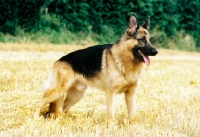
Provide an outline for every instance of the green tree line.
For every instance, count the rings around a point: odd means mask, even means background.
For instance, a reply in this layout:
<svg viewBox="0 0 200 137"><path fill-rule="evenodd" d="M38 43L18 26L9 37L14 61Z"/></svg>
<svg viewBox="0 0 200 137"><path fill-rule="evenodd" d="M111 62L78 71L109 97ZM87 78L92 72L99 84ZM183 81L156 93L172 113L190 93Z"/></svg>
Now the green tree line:
<svg viewBox="0 0 200 137"><path fill-rule="evenodd" d="M180 47L184 48L185 44L189 49L200 48L200 0L124 0L52 0L0 0L0 41L3 42L9 41L9 35L11 40L15 41L15 37L28 36L32 41L48 37L48 40L53 43L69 43L73 41L77 41L86 37L90 37L91 39L100 43L113 42L119 38L124 32L127 25L130 14L135 14L137 17L140 24L144 22L148 16L151 16L151 26L150 30L152 34L152 42L157 44L158 46L166 48Z"/></svg>

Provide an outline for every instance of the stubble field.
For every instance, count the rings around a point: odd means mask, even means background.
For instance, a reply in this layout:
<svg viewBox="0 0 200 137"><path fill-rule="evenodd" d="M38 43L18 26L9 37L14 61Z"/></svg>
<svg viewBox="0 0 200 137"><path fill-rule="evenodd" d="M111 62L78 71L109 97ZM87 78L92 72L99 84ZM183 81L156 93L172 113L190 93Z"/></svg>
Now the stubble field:
<svg viewBox="0 0 200 137"><path fill-rule="evenodd" d="M134 121L130 124L127 118L127 112L123 94L117 95L116 114L116 121L112 127L107 126L106 118L105 93L94 89L89 89L87 93L80 102L71 108L68 115L64 115L56 119L45 119L42 117L35 122L32 118L32 114L36 104L42 96L43 83L47 77L54 62L62 56L72 51L84 47L73 45L52 45L22 44L8 44L0 43L0 130L0 136L19 137L77 137L81 136L94 137L101 137L105 136L112 137L155 137L167 137L171 136L180 137L196 137L200 136L200 53L193 53L180 51L164 50L159 50L157 57L151 57L151 66L145 67L142 75L141 84L138 91L137 100L137 113ZM43 113L48 110L46 105L42 110Z"/></svg>

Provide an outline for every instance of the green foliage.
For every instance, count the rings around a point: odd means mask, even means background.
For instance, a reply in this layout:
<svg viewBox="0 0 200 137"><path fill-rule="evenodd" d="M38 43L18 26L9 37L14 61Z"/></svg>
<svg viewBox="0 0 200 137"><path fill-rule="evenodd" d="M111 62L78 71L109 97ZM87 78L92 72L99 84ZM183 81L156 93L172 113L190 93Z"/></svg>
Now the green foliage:
<svg viewBox="0 0 200 137"><path fill-rule="evenodd" d="M14 34L15 30L15 28L18 24L17 8L15 8L15 5L17 5L17 2L13 0L1 0L0 3L0 30L3 33L7 33Z"/></svg>
<svg viewBox="0 0 200 137"><path fill-rule="evenodd" d="M142 1L136 0L108 0L110 1L102 0L97 1L85 0L16 0L0 0L0 32L3 32L0 36L0 41L5 42L14 36L17 37L28 38L29 40L37 42L42 41L47 41L53 43L69 43L86 39L89 37L94 41L101 43L108 43L116 41L124 32L127 25L130 14L135 14L138 18L139 24L142 24L148 16L151 16L151 23L152 43L159 47L170 48L175 46L177 48L183 49L183 45L188 44L186 47L192 47L190 50L194 50L195 48L200 48L200 6L200 0L176 0L178 1L170 0L146 0ZM181 42L179 41L184 40L189 37L192 42Z"/></svg>
<svg viewBox="0 0 200 137"><path fill-rule="evenodd" d="M2 42L6 42L4 35L1 33L0 34L0 41Z"/></svg>

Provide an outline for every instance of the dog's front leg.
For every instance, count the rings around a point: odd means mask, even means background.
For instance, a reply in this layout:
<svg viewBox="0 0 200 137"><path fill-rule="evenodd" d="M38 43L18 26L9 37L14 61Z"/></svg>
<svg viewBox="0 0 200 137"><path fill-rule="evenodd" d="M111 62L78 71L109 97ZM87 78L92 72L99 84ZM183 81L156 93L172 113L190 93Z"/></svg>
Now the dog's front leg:
<svg viewBox="0 0 200 137"><path fill-rule="evenodd" d="M134 120L133 119L136 113L136 91L137 85L138 84L134 85L125 92L125 98L128 111L128 116L130 120Z"/></svg>
<svg viewBox="0 0 200 137"><path fill-rule="evenodd" d="M115 103L116 93L114 93L111 91L107 91L106 98L106 102L107 116L108 119L114 119L115 117Z"/></svg>

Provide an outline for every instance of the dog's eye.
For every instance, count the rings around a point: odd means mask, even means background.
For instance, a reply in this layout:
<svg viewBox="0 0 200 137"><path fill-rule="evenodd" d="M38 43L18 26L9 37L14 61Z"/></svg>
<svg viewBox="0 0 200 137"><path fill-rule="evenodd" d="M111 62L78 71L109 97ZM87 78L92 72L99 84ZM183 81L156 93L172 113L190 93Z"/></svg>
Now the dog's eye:
<svg viewBox="0 0 200 137"><path fill-rule="evenodd" d="M144 38L139 39L137 40L142 43L146 43L146 39Z"/></svg>

